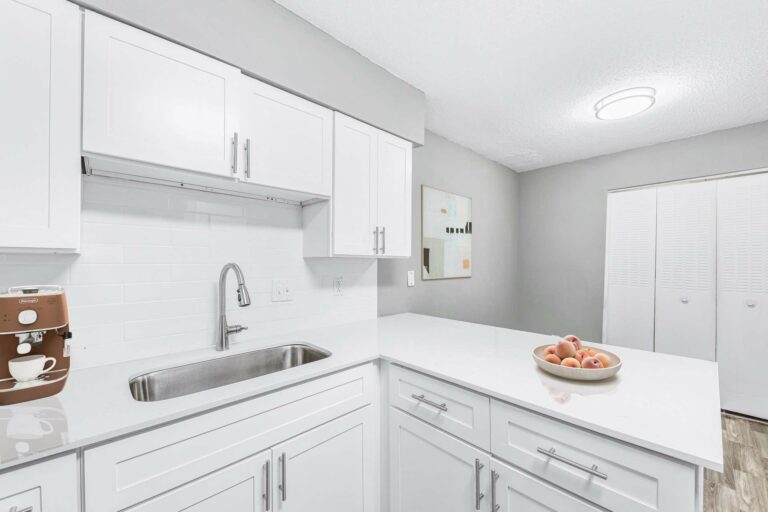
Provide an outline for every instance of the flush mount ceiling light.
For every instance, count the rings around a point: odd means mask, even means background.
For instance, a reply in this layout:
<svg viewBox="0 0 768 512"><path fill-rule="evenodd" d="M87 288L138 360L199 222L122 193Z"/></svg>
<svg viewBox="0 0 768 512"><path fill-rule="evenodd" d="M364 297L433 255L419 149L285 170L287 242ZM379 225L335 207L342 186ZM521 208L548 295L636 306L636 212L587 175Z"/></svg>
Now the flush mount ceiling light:
<svg viewBox="0 0 768 512"><path fill-rule="evenodd" d="M605 97L596 103L594 107L596 117L601 120L615 120L630 117L640 113L648 109L654 105L655 101L656 90L651 87L636 87L617 92Z"/></svg>

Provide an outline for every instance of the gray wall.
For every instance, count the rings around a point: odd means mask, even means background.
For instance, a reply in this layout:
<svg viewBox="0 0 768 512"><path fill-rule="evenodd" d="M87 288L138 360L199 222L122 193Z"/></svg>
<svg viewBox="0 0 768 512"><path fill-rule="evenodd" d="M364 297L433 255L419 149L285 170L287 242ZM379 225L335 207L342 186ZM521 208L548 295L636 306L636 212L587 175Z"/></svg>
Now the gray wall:
<svg viewBox="0 0 768 512"><path fill-rule="evenodd" d="M378 270L378 287L379 315L386 315L407 311L512 328L516 312L515 289L517 285L516 260L518 175L502 165L490 161L473 152L427 131L425 145L414 150L413 169L413 198L412 257L406 260L380 260ZM473 270L471 279L421 281L421 188L423 184L471 197L473 226L472 247ZM407 270L416 270L416 287L407 288Z"/></svg>
<svg viewBox="0 0 768 512"><path fill-rule="evenodd" d="M768 167L768 122L614 154L519 174L519 284L518 295L519 313L517 327L524 330L564 335L573 332L589 340L601 340L604 267L606 209L607 190L762 167Z"/></svg>
<svg viewBox="0 0 768 512"><path fill-rule="evenodd" d="M239 67L248 73L419 144L423 143L424 132L425 100L424 94L271 0L75 0L75 2L177 41Z"/></svg>

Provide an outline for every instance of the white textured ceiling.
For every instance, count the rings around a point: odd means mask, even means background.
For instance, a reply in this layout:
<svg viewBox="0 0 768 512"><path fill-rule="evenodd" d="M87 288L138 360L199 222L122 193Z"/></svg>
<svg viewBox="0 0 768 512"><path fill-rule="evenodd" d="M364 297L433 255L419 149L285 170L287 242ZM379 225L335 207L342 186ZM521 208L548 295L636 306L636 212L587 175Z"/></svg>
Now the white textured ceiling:
<svg viewBox="0 0 768 512"><path fill-rule="evenodd" d="M743 125L768 119L768 0L276 0L284 6L427 94L427 128L513 169L523 171ZM607 94L633 86L650 86L658 89L656 106L644 113L621 121L599 121L594 117L593 104Z"/></svg>

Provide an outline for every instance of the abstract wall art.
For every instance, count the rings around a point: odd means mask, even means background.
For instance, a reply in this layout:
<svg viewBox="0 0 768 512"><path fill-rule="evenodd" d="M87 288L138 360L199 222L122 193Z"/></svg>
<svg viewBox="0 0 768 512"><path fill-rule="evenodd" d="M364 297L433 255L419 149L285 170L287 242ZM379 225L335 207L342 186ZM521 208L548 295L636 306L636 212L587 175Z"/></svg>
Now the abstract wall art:
<svg viewBox="0 0 768 512"><path fill-rule="evenodd" d="M429 280L471 277L472 265L471 251L472 247L471 239L472 234L471 200L470 198L422 185L422 280Z"/></svg>

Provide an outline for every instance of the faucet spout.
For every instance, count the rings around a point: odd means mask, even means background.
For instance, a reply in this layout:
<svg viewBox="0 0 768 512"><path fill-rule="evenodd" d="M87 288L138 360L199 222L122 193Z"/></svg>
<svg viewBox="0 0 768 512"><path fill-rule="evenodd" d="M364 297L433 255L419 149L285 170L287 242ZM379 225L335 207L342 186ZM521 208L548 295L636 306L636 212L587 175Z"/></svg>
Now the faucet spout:
<svg viewBox="0 0 768 512"><path fill-rule="evenodd" d="M242 271L237 263L227 263L223 268L220 275L219 284L219 290L218 313L219 320L218 331L217 350L222 351L229 349L229 335L246 330L246 326L238 325L228 326L226 316L226 276L231 269L235 274L238 283L237 292L238 304L241 308L251 305L251 299L244 278Z"/></svg>

